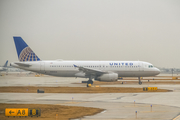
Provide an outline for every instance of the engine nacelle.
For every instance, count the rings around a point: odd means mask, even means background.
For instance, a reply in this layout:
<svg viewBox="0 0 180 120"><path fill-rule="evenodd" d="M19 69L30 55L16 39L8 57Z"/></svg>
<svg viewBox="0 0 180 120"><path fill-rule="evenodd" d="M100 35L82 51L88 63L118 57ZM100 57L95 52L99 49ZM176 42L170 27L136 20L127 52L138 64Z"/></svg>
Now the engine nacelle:
<svg viewBox="0 0 180 120"><path fill-rule="evenodd" d="M104 74L96 78L95 79L95 80L100 81L117 81L118 79L118 74L116 73L111 73L107 74Z"/></svg>

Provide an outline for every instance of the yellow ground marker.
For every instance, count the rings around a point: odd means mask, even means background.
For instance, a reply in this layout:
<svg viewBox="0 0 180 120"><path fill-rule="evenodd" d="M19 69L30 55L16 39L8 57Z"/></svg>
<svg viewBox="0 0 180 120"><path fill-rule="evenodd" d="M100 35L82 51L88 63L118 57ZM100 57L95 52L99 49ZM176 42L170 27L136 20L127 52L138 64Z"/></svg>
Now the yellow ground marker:
<svg viewBox="0 0 180 120"><path fill-rule="evenodd" d="M5 111L5 116L28 116L28 108L6 108Z"/></svg>

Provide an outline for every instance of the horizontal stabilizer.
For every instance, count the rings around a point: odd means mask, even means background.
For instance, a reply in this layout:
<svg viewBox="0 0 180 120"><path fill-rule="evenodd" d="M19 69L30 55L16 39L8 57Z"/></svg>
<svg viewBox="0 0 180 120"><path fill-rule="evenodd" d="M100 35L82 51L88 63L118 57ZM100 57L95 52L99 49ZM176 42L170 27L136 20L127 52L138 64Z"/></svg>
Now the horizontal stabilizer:
<svg viewBox="0 0 180 120"><path fill-rule="evenodd" d="M16 65L24 67L30 67L31 65L23 63L15 63Z"/></svg>

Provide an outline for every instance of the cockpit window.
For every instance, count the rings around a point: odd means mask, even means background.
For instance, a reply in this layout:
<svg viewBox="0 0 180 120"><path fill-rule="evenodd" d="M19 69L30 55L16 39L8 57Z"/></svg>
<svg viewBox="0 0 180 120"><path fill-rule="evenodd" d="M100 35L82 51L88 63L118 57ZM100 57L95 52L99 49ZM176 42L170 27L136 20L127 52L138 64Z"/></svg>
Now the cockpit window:
<svg viewBox="0 0 180 120"><path fill-rule="evenodd" d="M149 65L149 68L153 68L153 66L151 65Z"/></svg>

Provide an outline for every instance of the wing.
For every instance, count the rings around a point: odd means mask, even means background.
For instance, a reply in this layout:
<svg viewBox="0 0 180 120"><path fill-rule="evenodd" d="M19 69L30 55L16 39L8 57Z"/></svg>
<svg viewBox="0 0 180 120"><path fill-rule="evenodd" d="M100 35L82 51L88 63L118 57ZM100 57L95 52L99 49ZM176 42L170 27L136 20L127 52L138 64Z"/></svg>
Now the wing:
<svg viewBox="0 0 180 120"><path fill-rule="evenodd" d="M74 67L78 68L80 72L81 70L83 72L87 75L85 76L99 76L103 74L108 73L100 70L84 67L79 66L75 65L74 65Z"/></svg>

